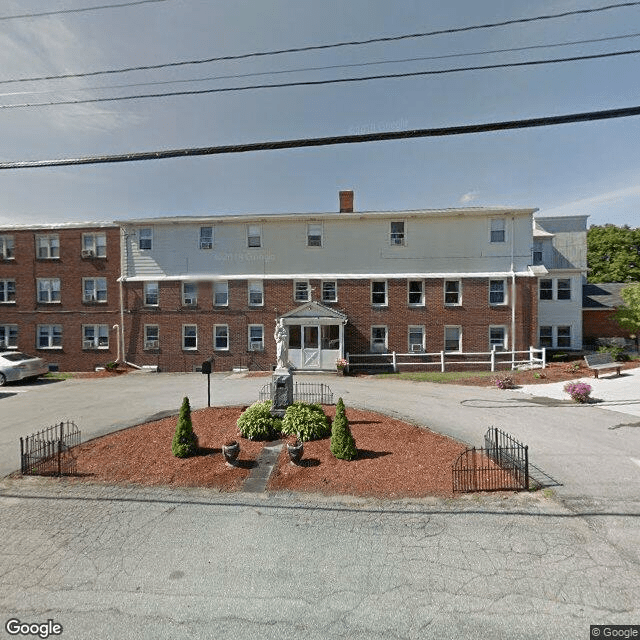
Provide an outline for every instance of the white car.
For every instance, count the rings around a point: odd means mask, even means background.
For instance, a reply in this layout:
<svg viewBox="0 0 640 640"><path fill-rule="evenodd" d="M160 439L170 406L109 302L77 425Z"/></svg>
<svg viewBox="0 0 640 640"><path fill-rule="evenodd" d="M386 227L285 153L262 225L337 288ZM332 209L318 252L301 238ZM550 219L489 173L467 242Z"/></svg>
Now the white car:
<svg viewBox="0 0 640 640"><path fill-rule="evenodd" d="M35 379L40 376L48 373L48 366L42 358L28 355L18 351L2 351L0 354L0 386L10 382L31 378Z"/></svg>

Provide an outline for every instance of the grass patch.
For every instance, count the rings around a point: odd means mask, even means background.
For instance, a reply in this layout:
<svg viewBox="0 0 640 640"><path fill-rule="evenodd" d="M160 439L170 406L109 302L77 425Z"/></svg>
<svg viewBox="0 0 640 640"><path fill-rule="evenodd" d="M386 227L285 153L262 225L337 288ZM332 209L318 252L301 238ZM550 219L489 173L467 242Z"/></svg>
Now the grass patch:
<svg viewBox="0 0 640 640"><path fill-rule="evenodd" d="M453 382L475 378L488 378L496 375L495 372L476 371L474 372L407 372L391 374L378 374L374 377L381 378L408 380L423 382L431 382L442 383Z"/></svg>
<svg viewBox="0 0 640 640"><path fill-rule="evenodd" d="M50 372L41 377L46 379L59 380L64 380L69 379L74 377L74 374L71 372Z"/></svg>

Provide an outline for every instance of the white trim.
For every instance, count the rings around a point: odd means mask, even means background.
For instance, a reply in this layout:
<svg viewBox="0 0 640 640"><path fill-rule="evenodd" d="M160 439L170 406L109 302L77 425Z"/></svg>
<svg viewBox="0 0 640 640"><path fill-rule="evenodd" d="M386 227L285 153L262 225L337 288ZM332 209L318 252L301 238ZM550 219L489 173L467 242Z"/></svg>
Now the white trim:
<svg viewBox="0 0 640 640"><path fill-rule="evenodd" d="M215 324L213 327L213 347L214 351L230 351L230 339L229 324ZM226 339L227 347L217 347L216 343L217 335L216 330L220 327L226 327Z"/></svg>
<svg viewBox="0 0 640 640"><path fill-rule="evenodd" d="M198 351L198 325L192 323L182 324L182 330L181 351ZM195 338L196 342L195 347L185 347L185 340L186 336L185 333L185 329L188 327L196 327Z"/></svg>

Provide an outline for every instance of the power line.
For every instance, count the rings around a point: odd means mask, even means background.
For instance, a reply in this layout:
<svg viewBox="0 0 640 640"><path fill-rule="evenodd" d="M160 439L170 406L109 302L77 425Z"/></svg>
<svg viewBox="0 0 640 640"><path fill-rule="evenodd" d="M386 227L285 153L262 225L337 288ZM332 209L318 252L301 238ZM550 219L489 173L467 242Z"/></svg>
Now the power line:
<svg viewBox="0 0 640 640"><path fill-rule="evenodd" d="M616 4L612 4L594 8L569 11L526 18L515 19L492 23L451 28L417 33L325 44L275 50L180 61L150 65L144 65L87 72L1 80L0 83L24 82L94 76L174 67L244 59L335 48L350 46L358 46L382 42L389 42L449 34L528 23L536 21L557 19L574 15L582 15L622 8L626 8L640 5L640 0Z"/></svg>
<svg viewBox="0 0 640 640"><path fill-rule="evenodd" d="M442 75L452 73L522 67L608 58L640 53L640 49L543 60L476 66L452 68L448 69L411 72L320 80L312 80L281 83L218 88L143 94L124 96L93 98L32 103L6 104L0 105L0 110L49 106L72 105L142 99L235 92L262 89L280 88L302 86L314 86L344 83L350 83L386 79L392 79L436 75Z"/></svg>
<svg viewBox="0 0 640 640"><path fill-rule="evenodd" d="M499 53L517 52L547 48L553 48L595 43L640 37L640 33L629 34L591 39L509 48L447 54L388 60L381 60L358 63L340 64L246 73L160 81L155 81L94 86L72 89L64 89L64 92L81 92L99 90L191 83L265 76L314 71L382 65L465 57L489 55ZM0 93L0 97L20 95L40 95L50 93L60 93L61 89L49 89L36 91L21 91Z"/></svg>
<svg viewBox="0 0 640 640"><path fill-rule="evenodd" d="M22 14L9 16L0 16L0 21L13 20L17 19L32 18L75 13L126 7L151 3L164 2L168 0L135 0L123 3L92 6L90 7L65 9L42 12Z"/></svg>
<svg viewBox="0 0 640 640"><path fill-rule="evenodd" d="M438 128L422 129L315 138L299 139L197 148L176 149L160 151L49 160L0 163L0 170L113 163L141 161L211 155L325 146L430 137L439 137L531 128L636 116L640 115L640 106L529 119Z"/></svg>

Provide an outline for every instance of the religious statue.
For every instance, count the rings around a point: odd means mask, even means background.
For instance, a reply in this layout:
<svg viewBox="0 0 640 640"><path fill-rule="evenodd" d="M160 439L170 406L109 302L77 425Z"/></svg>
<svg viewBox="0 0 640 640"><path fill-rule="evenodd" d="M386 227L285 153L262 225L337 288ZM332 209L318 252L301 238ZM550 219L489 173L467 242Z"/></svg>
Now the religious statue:
<svg viewBox="0 0 640 640"><path fill-rule="evenodd" d="M274 337L276 343L277 357L276 370L288 369L288 333L286 328L282 319L276 322Z"/></svg>

